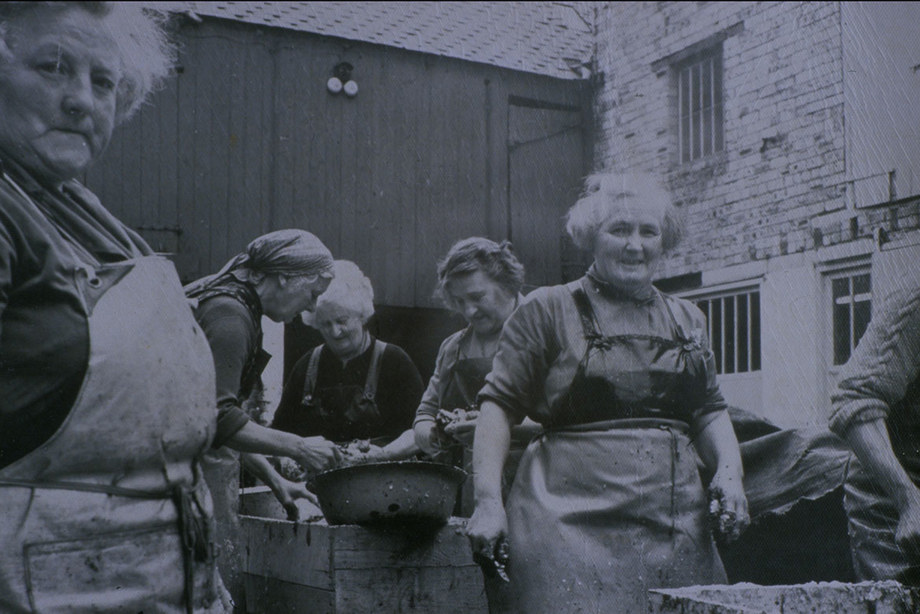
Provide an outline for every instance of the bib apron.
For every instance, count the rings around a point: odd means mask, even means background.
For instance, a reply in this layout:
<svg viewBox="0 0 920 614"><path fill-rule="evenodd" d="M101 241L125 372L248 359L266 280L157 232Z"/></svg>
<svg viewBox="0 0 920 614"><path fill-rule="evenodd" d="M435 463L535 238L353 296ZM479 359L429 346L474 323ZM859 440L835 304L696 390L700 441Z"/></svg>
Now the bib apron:
<svg viewBox="0 0 920 614"><path fill-rule="evenodd" d="M644 335L601 336L587 294L578 283L570 287L579 312L588 347L547 431L528 445L517 472L507 506L511 560L509 572L516 611L523 613L646 612L648 589L726 582L726 577L707 523L707 498L699 477L696 453L687 434L692 412L701 406L706 386L705 368L712 355L688 339L671 315L673 338ZM667 297L659 295L671 313Z"/></svg>
<svg viewBox="0 0 920 614"><path fill-rule="evenodd" d="M0 495L3 501L0 540L0 611L54 613L89 612L224 613L223 588L215 571L210 542L211 502L197 461L213 439L216 422L213 364L205 337L193 319L173 265L162 257L148 256L115 264L80 267L74 272L88 318L90 347L88 365L80 392L65 422L44 445L0 471Z"/></svg>

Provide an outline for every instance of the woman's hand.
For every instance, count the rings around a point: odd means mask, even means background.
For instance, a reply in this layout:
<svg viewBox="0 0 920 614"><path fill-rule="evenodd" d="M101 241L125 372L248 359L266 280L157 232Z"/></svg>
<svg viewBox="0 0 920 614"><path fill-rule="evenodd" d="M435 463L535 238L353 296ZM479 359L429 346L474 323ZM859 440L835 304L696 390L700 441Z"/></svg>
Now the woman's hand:
<svg viewBox="0 0 920 614"><path fill-rule="evenodd" d="M444 432L456 440L466 445L471 445L474 438L476 427L476 420L461 422L452 422L444 427Z"/></svg>
<svg viewBox="0 0 920 614"><path fill-rule="evenodd" d="M506 512L501 500L487 500L477 504L473 513L466 526L466 533L470 540L472 550L474 553L489 559L494 557L496 545L501 539L507 536L508 528Z"/></svg>
<svg viewBox="0 0 920 614"><path fill-rule="evenodd" d="M273 493L285 510L287 514L288 520L294 521L298 520L299 514L299 510L295 502L296 499L305 499L317 508L319 504L317 497L306 488L305 484L293 482L280 476L269 485Z"/></svg>
<svg viewBox="0 0 920 614"><path fill-rule="evenodd" d="M737 540L750 523L747 500L744 492L742 476L729 468L720 468L712 478L709 488L709 516L713 531L717 537L728 543Z"/></svg>
<svg viewBox="0 0 920 614"><path fill-rule="evenodd" d="M895 534L896 542L901 549L908 553L912 560L920 556L920 490L915 488L904 498L904 502L899 508L899 519Z"/></svg>
<svg viewBox="0 0 920 614"><path fill-rule="evenodd" d="M301 438L297 444L295 453L289 455L308 471L319 472L332 468L343 461L342 451L334 443L319 436Z"/></svg>
<svg viewBox="0 0 920 614"><path fill-rule="evenodd" d="M430 456L434 456L441 450L439 430L436 422L432 420L424 420L416 423L413 427L415 443L424 453Z"/></svg>

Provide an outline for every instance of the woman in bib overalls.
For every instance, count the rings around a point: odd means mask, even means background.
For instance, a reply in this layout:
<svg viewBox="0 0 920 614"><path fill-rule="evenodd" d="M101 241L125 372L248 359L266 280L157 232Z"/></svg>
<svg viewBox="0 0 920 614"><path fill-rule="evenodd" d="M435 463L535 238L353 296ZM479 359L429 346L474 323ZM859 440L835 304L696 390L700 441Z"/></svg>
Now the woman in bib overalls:
<svg viewBox="0 0 920 614"><path fill-rule="evenodd" d="M704 335L705 317L692 303L660 293L650 282L661 255L676 244L679 234L667 193L647 177L604 175L589 178L585 195L569 213L567 229L577 246L594 251L594 262L584 277L566 285L537 289L528 296L506 323L492 370L480 395L481 412L474 442L475 511L467 527L475 553L491 558L498 541L506 537L510 546L509 576L515 612L645 612L647 589L725 582L726 578L708 523L710 504L698 473L698 457L712 472L713 509L731 537L748 523L739 450L715 377L714 363ZM508 450L510 427L528 416L546 429L526 449L505 507L500 496L501 468Z"/></svg>
<svg viewBox="0 0 920 614"><path fill-rule="evenodd" d="M373 289L370 281L353 262L337 260L334 267L335 275L327 290L318 299L311 323L322 333L324 343L305 355L294 365L272 423L272 427L305 437L320 436L340 444L347 444L356 440L369 440L365 450L347 446L346 452L366 460L382 461L406 459L417 454L411 423L422 392L422 379L413 362L402 348L375 338L368 330L367 323L374 312Z"/></svg>

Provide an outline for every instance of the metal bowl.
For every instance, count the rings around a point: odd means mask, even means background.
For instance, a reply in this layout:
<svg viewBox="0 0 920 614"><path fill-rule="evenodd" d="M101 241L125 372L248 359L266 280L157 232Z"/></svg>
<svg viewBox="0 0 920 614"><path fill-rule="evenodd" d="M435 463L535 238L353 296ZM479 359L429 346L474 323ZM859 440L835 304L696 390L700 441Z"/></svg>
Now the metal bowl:
<svg viewBox="0 0 920 614"><path fill-rule="evenodd" d="M453 466L421 461L399 461L356 465L334 469L318 474L311 483L327 522L332 525L341 524L369 524L397 521L409 523L444 524L454 509L459 487L466 478L466 472Z"/></svg>

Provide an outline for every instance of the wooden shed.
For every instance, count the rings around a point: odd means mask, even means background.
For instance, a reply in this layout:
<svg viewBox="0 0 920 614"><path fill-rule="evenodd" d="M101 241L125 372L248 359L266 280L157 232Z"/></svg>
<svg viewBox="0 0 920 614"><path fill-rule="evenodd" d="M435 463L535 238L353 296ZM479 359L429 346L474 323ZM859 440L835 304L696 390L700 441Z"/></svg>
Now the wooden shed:
<svg viewBox="0 0 920 614"><path fill-rule="evenodd" d="M559 283L577 259L563 241L562 216L575 199L581 177L591 168L590 28L573 7L556 3L376 2L200 2L164 3L175 12L180 55L176 78L116 135L109 150L87 178L88 184L114 213L141 232L159 250L172 254L184 281L210 273L259 234L285 227L301 227L318 235L338 257L355 261L373 282L380 314L396 328L434 307L435 263L455 240L472 235L511 240L525 264L529 285ZM348 67L358 94L331 93L326 81ZM433 350L422 344L420 363L433 359Z"/></svg>

